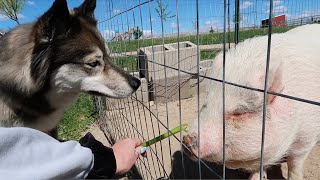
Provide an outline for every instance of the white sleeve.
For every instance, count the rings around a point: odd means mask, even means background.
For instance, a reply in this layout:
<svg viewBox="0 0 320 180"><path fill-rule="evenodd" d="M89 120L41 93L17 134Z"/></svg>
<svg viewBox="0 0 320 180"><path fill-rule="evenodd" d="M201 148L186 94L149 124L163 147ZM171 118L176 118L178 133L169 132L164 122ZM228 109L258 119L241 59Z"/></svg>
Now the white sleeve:
<svg viewBox="0 0 320 180"><path fill-rule="evenodd" d="M93 155L90 149L81 146L78 142L74 141L60 142L51 137L46 134L36 130L28 128L22 128L18 127L12 128L0 128L0 179L74 179L85 178L93 166Z"/></svg>

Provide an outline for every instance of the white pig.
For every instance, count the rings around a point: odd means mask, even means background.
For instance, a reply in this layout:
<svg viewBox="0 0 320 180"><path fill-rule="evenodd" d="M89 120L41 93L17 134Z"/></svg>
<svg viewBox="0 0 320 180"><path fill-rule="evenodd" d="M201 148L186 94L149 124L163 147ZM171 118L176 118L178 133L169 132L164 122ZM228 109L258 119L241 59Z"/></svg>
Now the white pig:
<svg viewBox="0 0 320 180"><path fill-rule="evenodd" d="M269 94L267 101L264 152L264 169L279 162L286 156L288 167L288 179L303 179L303 164L309 153L319 140L320 136L320 106L305 103ZM314 101L320 102L320 24L300 26L285 33L272 35L268 90L279 93ZM263 105L263 93L225 84L226 141L226 166L233 169L241 168L252 172L251 179L259 179ZM207 91L209 96L200 112L200 140L197 139L198 134L198 123L196 119L191 133L184 137L184 142L194 154L198 155L197 143L200 143L200 158L208 161L221 163L223 159L223 124L222 83L210 81ZM226 81L255 88L263 89L264 85L267 54L267 35L246 40L226 52L226 64L225 69ZM215 59L213 68L210 76L217 79L222 79L223 56L221 52Z"/></svg>

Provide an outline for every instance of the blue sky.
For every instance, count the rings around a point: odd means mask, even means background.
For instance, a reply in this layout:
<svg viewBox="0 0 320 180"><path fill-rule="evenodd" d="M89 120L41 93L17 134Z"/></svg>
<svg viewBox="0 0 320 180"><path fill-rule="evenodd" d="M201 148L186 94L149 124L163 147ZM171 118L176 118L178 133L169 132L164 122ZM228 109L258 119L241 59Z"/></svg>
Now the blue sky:
<svg viewBox="0 0 320 180"><path fill-rule="evenodd" d="M53 0L26 0L25 3L25 5L21 13L18 15L20 23L26 23L34 21L36 19L49 9L52 4L55 1ZM13 21L7 18L2 15L0 15L0 29L7 29L15 27L17 25L16 22ZM83 2L79 0L68 0L68 4L69 8L72 8L78 6Z"/></svg>
<svg viewBox="0 0 320 180"><path fill-rule="evenodd" d="M122 33L133 27L139 26L144 32L146 36L150 35L152 23L153 34L158 35L162 34L161 24L161 20L158 16L155 10L157 3L155 0L149 3L144 4L124 13L120 13L139 4L149 0L97 0L97 8L95 12L97 18L100 23L98 24L99 30L103 33L105 37L114 36L115 31ZM320 0L274 0L274 15L286 14L287 19L294 19L303 17L307 17L315 15L320 15ZM211 27L215 30L220 30L223 26L223 0L199 0L199 28L201 32L207 32ZM241 24L242 27L256 26L260 26L261 19L268 18L269 0L240 0L240 11L243 17ZM194 25L196 21L196 0L178 0L179 25L181 33L191 33L195 32ZM25 23L33 21L42 14L50 7L54 0L27 0L23 10L19 15L21 23ZM164 34L177 33L177 19L175 17L167 20L164 24ZM16 26L15 22L0 15L0 29L9 29ZM176 7L176 0L162 0L164 4L168 5L167 12L171 11L173 15L177 14ZM70 9L80 5L83 0L68 0L68 5ZM232 20L234 12L234 0L230 0L230 16ZM101 22L110 18L112 20Z"/></svg>

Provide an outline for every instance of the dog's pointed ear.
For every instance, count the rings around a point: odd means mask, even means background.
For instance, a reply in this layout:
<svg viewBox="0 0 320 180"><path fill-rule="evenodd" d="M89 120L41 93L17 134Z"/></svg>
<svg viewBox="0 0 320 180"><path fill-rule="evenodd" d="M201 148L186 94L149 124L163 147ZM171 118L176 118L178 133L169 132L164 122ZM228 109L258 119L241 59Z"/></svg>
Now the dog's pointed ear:
<svg viewBox="0 0 320 180"><path fill-rule="evenodd" d="M40 17L36 23L34 27L34 31L33 32L36 39L36 42L45 42L52 41L53 39L66 36L68 31L70 27L71 20L71 16L69 12L66 0L55 0L55 1L49 10Z"/></svg>
<svg viewBox="0 0 320 180"><path fill-rule="evenodd" d="M95 19L94 16L94 11L96 7L96 0L85 0L79 7L74 9L75 13L76 14L83 17L88 18Z"/></svg>

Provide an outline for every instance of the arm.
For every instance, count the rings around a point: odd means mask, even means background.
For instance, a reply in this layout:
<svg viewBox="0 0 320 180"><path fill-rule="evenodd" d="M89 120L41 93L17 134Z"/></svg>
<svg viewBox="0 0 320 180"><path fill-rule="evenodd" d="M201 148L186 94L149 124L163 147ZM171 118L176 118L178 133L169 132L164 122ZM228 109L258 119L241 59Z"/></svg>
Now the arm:
<svg viewBox="0 0 320 180"><path fill-rule="evenodd" d="M98 179L102 178L105 179L112 178L116 172L117 168L116 159L112 148L105 147L101 142L97 141L91 133L87 133L83 138L81 138L79 142L82 146L87 147L91 149L94 155L94 165L87 177L89 179Z"/></svg>
<svg viewBox="0 0 320 180"><path fill-rule="evenodd" d="M0 179L50 179L91 178L112 178L115 174L122 174L130 170L138 157L141 143L138 139L127 139L117 142L112 148L108 148L98 141L89 133L79 140L80 144L75 141L68 141L61 143L46 134L36 130L28 128L0 128Z"/></svg>
<svg viewBox="0 0 320 180"><path fill-rule="evenodd" d="M90 149L84 148L76 141L69 141L62 143L39 131L28 128L0 128L0 179L54 179L77 178L85 178L93 166L93 155Z"/></svg>
<svg viewBox="0 0 320 180"><path fill-rule="evenodd" d="M128 139L120 140L112 146L112 148L105 147L102 143L96 140L91 133L87 133L84 137L79 140L80 144L91 149L94 155L94 166L90 172L87 178L93 179L104 178L104 179L111 178L115 175L113 174L121 175L129 171L136 161L140 153L140 147L141 141L137 139ZM143 156L146 157L146 153L144 153Z"/></svg>

